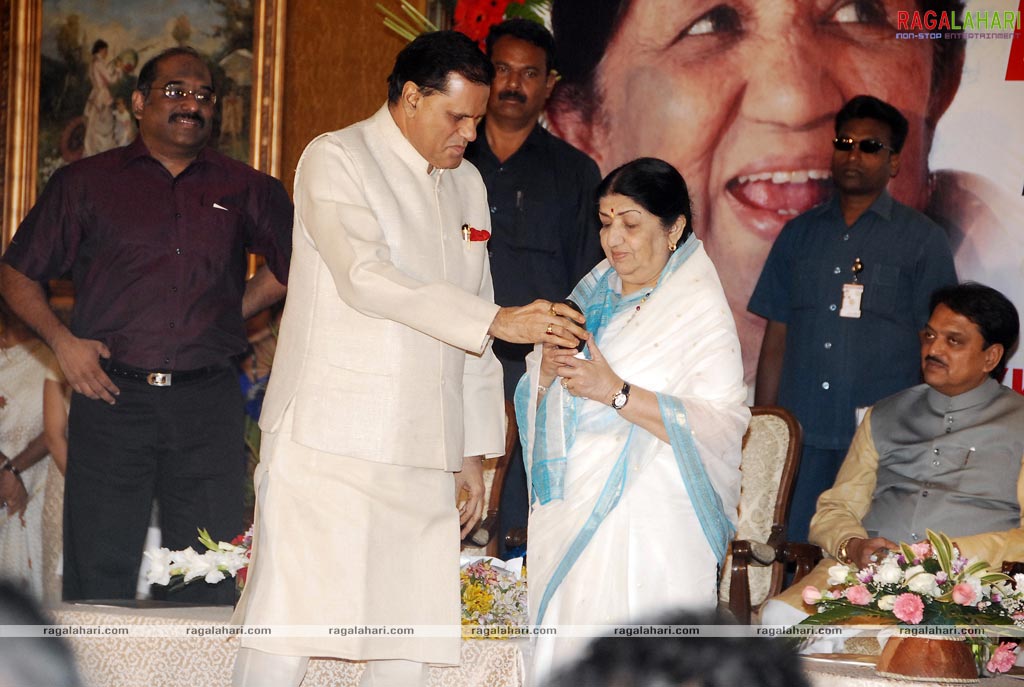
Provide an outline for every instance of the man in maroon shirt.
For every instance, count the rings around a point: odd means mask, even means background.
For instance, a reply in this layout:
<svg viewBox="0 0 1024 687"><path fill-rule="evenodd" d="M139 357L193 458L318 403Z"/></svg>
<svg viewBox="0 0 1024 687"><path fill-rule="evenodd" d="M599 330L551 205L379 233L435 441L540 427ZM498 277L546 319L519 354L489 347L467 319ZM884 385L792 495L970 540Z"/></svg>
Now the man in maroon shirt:
<svg viewBox="0 0 1024 687"><path fill-rule="evenodd" d="M64 555L64 599L132 598L153 496L158 500L164 546L174 549L194 544L197 527L208 528L214 539L229 540L242 529L243 405L231 359L247 349L243 319L284 297L291 246L292 206L280 182L207 148L217 102L210 70L195 51L176 47L154 57L142 68L132 104L140 135L131 145L84 159L57 171L16 234L0 267L4 298L52 347L73 390L69 422L69 465L66 477ZM51 313L40 283L70 271L77 296L70 329ZM189 600L232 603L232 588L188 589ZM265 256L267 263L246 283L246 250Z"/></svg>

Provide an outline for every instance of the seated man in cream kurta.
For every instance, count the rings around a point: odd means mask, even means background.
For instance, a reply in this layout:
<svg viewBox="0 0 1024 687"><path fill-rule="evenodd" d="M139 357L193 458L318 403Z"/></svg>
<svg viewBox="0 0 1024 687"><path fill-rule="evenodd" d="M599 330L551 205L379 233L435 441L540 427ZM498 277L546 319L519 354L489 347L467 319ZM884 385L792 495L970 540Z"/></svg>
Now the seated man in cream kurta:
<svg viewBox="0 0 1024 687"><path fill-rule="evenodd" d="M967 283L938 290L932 296L930 320L921 334L922 371L925 382L874 404L860 425L833 487L820 496L810 529L810 540L830 555L805 578L766 605L762 617L765 624L790 624L815 611L802 603L801 591L805 585L827 588L828 568L838 561L864 567L876 551L922 540L927 529L948 534L966 557L985 560L998 569L1004 560L1024 560L1024 530L1021 513L1024 502L1024 397L996 381L1019 334L1019 318L1014 306L1000 292L979 284Z"/></svg>
<svg viewBox="0 0 1024 687"><path fill-rule="evenodd" d="M485 189L478 172L461 158L486 107L493 67L470 39L452 31L419 36L400 52L389 80L389 102L369 119L311 141L298 164L295 186L296 213L289 299L284 310L279 343L260 422L264 435L257 475L256 530L248 581L235 618L246 625L449 627L452 636L329 635L245 637L235 668L235 686L287 687L301 682L310 655L368 662L363 685L413 687L426 681L426 663L460 663L459 540L477 520L483 492L480 456L501 455L504 445L502 373L489 345L491 336L514 342L574 346L586 333L566 305L539 301L516 309L494 305L485 243L490 221ZM456 495L465 488L469 499L458 510Z"/></svg>

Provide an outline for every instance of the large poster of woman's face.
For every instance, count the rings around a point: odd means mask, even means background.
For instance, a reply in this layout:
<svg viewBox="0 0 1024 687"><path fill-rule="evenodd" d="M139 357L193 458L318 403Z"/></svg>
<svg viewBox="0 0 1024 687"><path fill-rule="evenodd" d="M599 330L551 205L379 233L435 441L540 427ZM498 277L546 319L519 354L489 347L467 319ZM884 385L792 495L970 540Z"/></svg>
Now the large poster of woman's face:
<svg viewBox="0 0 1024 687"><path fill-rule="evenodd" d="M948 230L960 278L980 281L1003 291L1024 312L1024 124L1024 80L1024 69L1010 63L1011 47L1024 41L1024 34L1005 23L1020 12L1012 0L964 5L952 0L633 0L554 0L552 18L562 79L547 107L550 129L592 156L604 173L631 159L653 155L672 162L687 180L695 206L695 229L718 269L739 329L748 381L753 381L765 321L745 309L769 250L786 221L826 199L831 191L830 167L834 114L845 101L858 94L872 94L896 106L911 122L898 176L888 185L892 195L927 214ZM929 31L913 26L913 17L939 19L957 16L959 29ZM1011 360L1005 382L1024 392L1024 355L1018 352Z"/></svg>

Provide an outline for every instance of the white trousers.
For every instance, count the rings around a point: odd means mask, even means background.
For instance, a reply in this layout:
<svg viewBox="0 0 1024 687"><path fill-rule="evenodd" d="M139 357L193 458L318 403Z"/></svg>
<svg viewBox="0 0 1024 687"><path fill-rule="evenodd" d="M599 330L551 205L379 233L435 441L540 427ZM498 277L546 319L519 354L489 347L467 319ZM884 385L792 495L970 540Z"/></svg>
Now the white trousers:
<svg viewBox="0 0 1024 687"><path fill-rule="evenodd" d="M359 687L427 687L428 666L423 663L405 660L376 660L367 662Z"/></svg>
<svg viewBox="0 0 1024 687"><path fill-rule="evenodd" d="M236 657L232 678L232 687L299 687L308 667L309 657L279 655L248 648L240 648Z"/></svg>
<svg viewBox="0 0 1024 687"><path fill-rule="evenodd" d="M232 687L299 687L307 670L309 657L288 656L273 654L253 649L241 648L237 655L232 678ZM429 670L426 664L404 660L376 660L367 662L360 683L360 687L426 687Z"/></svg>

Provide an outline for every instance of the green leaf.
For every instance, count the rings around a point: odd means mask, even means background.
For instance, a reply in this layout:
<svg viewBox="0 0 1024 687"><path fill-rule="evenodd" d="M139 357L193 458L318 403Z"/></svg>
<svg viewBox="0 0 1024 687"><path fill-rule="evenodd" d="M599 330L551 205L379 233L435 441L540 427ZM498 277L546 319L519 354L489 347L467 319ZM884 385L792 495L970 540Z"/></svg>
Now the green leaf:
<svg viewBox="0 0 1024 687"><path fill-rule="evenodd" d="M432 32L437 31L438 27L434 24L421 13L407 0L402 0L402 8L404 12L412 18L419 28L419 33Z"/></svg>
<svg viewBox="0 0 1024 687"><path fill-rule="evenodd" d="M972 563L966 567L963 574L966 576L970 575L974 575L987 570L991 567L986 561L980 561L980 560Z"/></svg>
<svg viewBox="0 0 1024 687"><path fill-rule="evenodd" d="M835 624L842 621L858 617L876 617L894 621L896 616L889 612L866 606L858 606L845 601L837 602L830 602L830 606L824 611L809 616L798 624L802 626L814 626Z"/></svg>
<svg viewBox="0 0 1024 687"><path fill-rule="evenodd" d="M198 529L199 535L198 540L209 550L219 550L219 545L215 542L213 540L211 536L206 529L202 528Z"/></svg>
<svg viewBox="0 0 1024 687"><path fill-rule="evenodd" d="M941 565L941 569L947 573L947 575L952 575L952 567L953 549L952 544L946 534L936 533L929 529L926 531L928 539Z"/></svg>
<svg viewBox="0 0 1024 687"><path fill-rule="evenodd" d="M514 0L506 7L505 14L505 18L521 18L530 20L544 25L545 15L550 15L551 9L551 3L546 0L526 0L522 2L516 2Z"/></svg>

